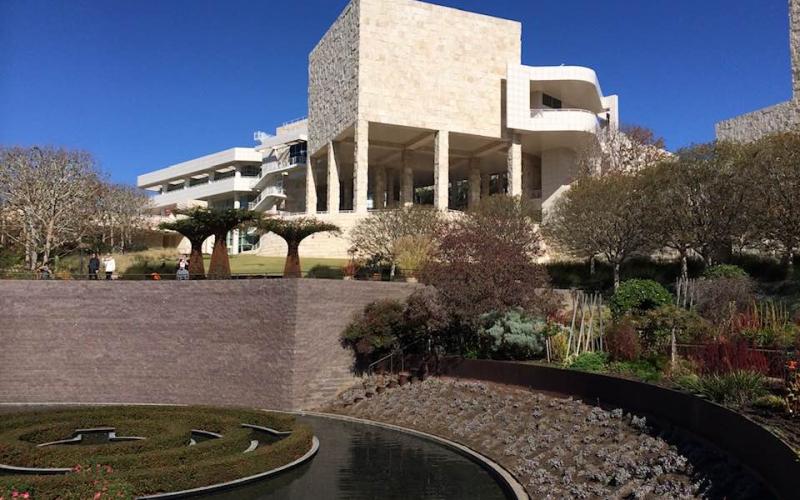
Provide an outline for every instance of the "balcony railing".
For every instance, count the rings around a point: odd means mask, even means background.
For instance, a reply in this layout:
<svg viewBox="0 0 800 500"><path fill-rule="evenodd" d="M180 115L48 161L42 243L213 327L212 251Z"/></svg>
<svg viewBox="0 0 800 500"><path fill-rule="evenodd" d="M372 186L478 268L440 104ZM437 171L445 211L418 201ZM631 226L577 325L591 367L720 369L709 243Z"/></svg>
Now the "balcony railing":
<svg viewBox="0 0 800 500"><path fill-rule="evenodd" d="M591 111L583 109L577 108L535 108L531 110L531 117L534 118L540 117L550 113L576 112L580 112L588 114L593 116L599 119L595 113Z"/></svg>
<svg viewBox="0 0 800 500"><path fill-rule="evenodd" d="M266 197L285 197L285 192L282 186L278 185L274 186L269 186L264 189L259 195L256 199L248 204L248 210L254 210Z"/></svg>

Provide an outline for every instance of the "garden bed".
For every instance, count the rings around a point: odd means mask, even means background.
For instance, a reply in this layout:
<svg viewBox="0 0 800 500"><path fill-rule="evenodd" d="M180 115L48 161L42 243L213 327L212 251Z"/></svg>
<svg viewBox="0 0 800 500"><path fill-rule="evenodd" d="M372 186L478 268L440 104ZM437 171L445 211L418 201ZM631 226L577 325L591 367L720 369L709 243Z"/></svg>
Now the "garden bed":
<svg viewBox="0 0 800 500"><path fill-rule="evenodd" d="M297 424L292 416L258 411L189 407L93 407L4 414L0 424L0 464L17 467L66 469L70 472L50 475L10 473L0 474L0 497L11 498L14 491L27 493L35 499L88 498L131 498L135 496L183 490L227 482L254 475L288 464L301 457L311 448L313 436L310 427ZM262 438L257 431L241 424L249 424L292 433L278 440ZM101 436L111 427L118 436L137 436L145 439L123 441L96 439L99 427ZM84 440L68 444L40 445L72 438L83 434ZM95 439L84 439L94 432ZM201 434L210 438L195 439ZM260 441L254 449L253 441Z"/></svg>
<svg viewBox="0 0 800 500"><path fill-rule="evenodd" d="M658 497L681 498L769 498L773 497L758 480L713 447L706 446L673 428L657 427L647 420L617 409L607 410L572 399L536 393L522 388L486 382L462 381L443 378L372 392L370 398L361 387L347 392L326 411L400 425L442 436L466 445L495 460L513 473L527 489L532 498L554 497L587 498Z"/></svg>

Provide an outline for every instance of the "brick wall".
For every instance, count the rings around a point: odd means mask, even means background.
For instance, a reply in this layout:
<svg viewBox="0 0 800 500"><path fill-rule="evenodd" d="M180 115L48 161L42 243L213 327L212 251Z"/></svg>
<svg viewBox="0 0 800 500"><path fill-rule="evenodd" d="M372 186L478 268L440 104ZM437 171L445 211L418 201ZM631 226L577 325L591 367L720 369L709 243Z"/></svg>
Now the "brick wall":
<svg viewBox="0 0 800 500"><path fill-rule="evenodd" d="M0 402L85 402L174 403L253 406L280 408L304 408L328 398L349 379L350 355L339 346L337 337L348 320L368 302L384 297L403 298L413 289L411 285L364 282L306 280L255 280L251 281L75 282L7 281L0 283Z"/></svg>

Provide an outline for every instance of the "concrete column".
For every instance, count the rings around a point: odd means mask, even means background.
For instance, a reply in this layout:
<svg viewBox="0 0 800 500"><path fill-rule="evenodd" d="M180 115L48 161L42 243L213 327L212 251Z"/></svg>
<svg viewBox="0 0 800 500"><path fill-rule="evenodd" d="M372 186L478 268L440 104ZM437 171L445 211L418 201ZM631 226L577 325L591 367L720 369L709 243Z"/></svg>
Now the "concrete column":
<svg viewBox="0 0 800 500"><path fill-rule="evenodd" d="M382 165L377 165L374 167L373 188L373 209L377 209L380 210L385 208L386 204L386 168Z"/></svg>
<svg viewBox="0 0 800 500"><path fill-rule="evenodd" d="M482 173L481 176L481 193L480 191L481 198L486 198L490 196L490 184L491 178L490 174L486 173Z"/></svg>
<svg viewBox="0 0 800 500"><path fill-rule="evenodd" d="M522 196L522 153L521 138L519 134L513 134L511 143L508 152L508 186L507 193L511 196Z"/></svg>
<svg viewBox="0 0 800 500"><path fill-rule="evenodd" d="M525 199L532 199L532 194L533 188L532 183L533 179L532 175L533 167L530 155L522 155L522 197Z"/></svg>
<svg viewBox="0 0 800 500"><path fill-rule="evenodd" d="M368 172L369 144L369 122L359 118L355 127L354 173L353 180L353 208L355 212L362 213L367 212Z"/></svg>
<svg viewBox="0 0 800 500"><path fill-rule="evenodd" d="M306 215L314 215L317 210L317 198L316 185L313 168L314 160L309 156L306 165Z"/></svg>
<svg viewBox="0 0 800 500"><path fill-rule="evenodd" d="M397 204L396 203L395 193L396 183L396 173L394 169L387 169L386 173L387 179L386 187L387 195L387 208L396 208Z"/></svg>
<svg viewBox="0 0 800 500"><path fill-rule="evenodd" d="M166 183L161 185L161 193L163 194L168 192L169 188L169 183Z"/></svg>
<svg viewBox="0 0 800 500"><path fill-rule="evenodd" d="M479 205L481 197L481 183L480 158L470 158L469 180L468 181L469 187L468 208L474 208Z"/></svg>
<svg viewBox="0 0 800 500"><path fill-rule="evenodd" d="M401 202L403 206L409 206L413 205L414 185L414 179L413 170L410 163L410 152L404 149L402 153L401 191Z"/></svg>
<svg viewBox="0 0 800 500"><path fill-rule="evenodd" d="M436 132L434 144L434 207L440 210L447 210L449 205L449 132L441 130Z"/></svg>
<svg viewBox="0 0 800 500"><path fill-rule="evenodd" d="M335 149L335 144L329 140L327 147L327 181L328 185L327 194L327 206L329 214L336 214L339 212L340 200L340 179L338 162Z"/></svg>
<svg viewBox="0 0 800 500"><path fill-rule="evenodd" d="M187 189L191 187L191 178L186 178L184 181L184 189Z"/></svg>
<svg viewBox="0 0 800 500"><path fill-rule="evenodd" d="M234 229L232 232L232 237L231 254L236 255L240 253L240 248L239 243L240 233L239 229ZM234 198L233 209L240 209L241 207L240 199L238 194L234 194Z"/></svg>

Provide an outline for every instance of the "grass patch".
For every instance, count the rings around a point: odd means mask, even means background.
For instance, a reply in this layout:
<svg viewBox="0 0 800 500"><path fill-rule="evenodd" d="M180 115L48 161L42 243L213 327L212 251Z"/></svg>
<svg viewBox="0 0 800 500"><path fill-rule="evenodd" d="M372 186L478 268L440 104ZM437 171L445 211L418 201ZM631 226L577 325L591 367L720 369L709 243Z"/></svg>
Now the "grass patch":
<svg viewBox="0 0 800 500"><path fill-rule="evenodd" d="M175 250L158 249L114 255L117 266L117 274L126 275L134 279L150 275L155 272L160 274L165 279L174 276L180 254ZM285 257L268 257L246 254L230 256L231 272L238 275L282 275L285 262ZM305 275L314 270L311 275L317 274L336 275L347 262L347 259L313 258L305 258L301 257L301 264ZM60 260L57 271L66 270L74 274L78 274L80 269L80 258L76 254ZM205 269L209 268L210 256L204 256ZM89 256L84 255L84 269L88 263Z"/></svg>
<svg viewBox="0 0 800 500"><path fill-rule="evenodd" d="M288 463L304 455L310 447L313 434L309 426L297 424L292 416L258 411L193 407L101 407L25 413L4 415L0 425L0 463L12 466L74 468L71 474L54 476L0 476L0 497L9 498L13 489L27 491L35 499L90 499L103 486L125 498L139 495L181 490L229 481L262 472ZM38 448L37 444L70 437L75 429L103 426L115 427L119 436L144 436L147 440L104 444L60 445ZM292 432L290 436L270 444L262 443L254 452L243 454L254 437L251 430L240 427L244 422ZM191 429L202 429L222 434L223 438L199 442L194 446L188 446Z"/></svg>

